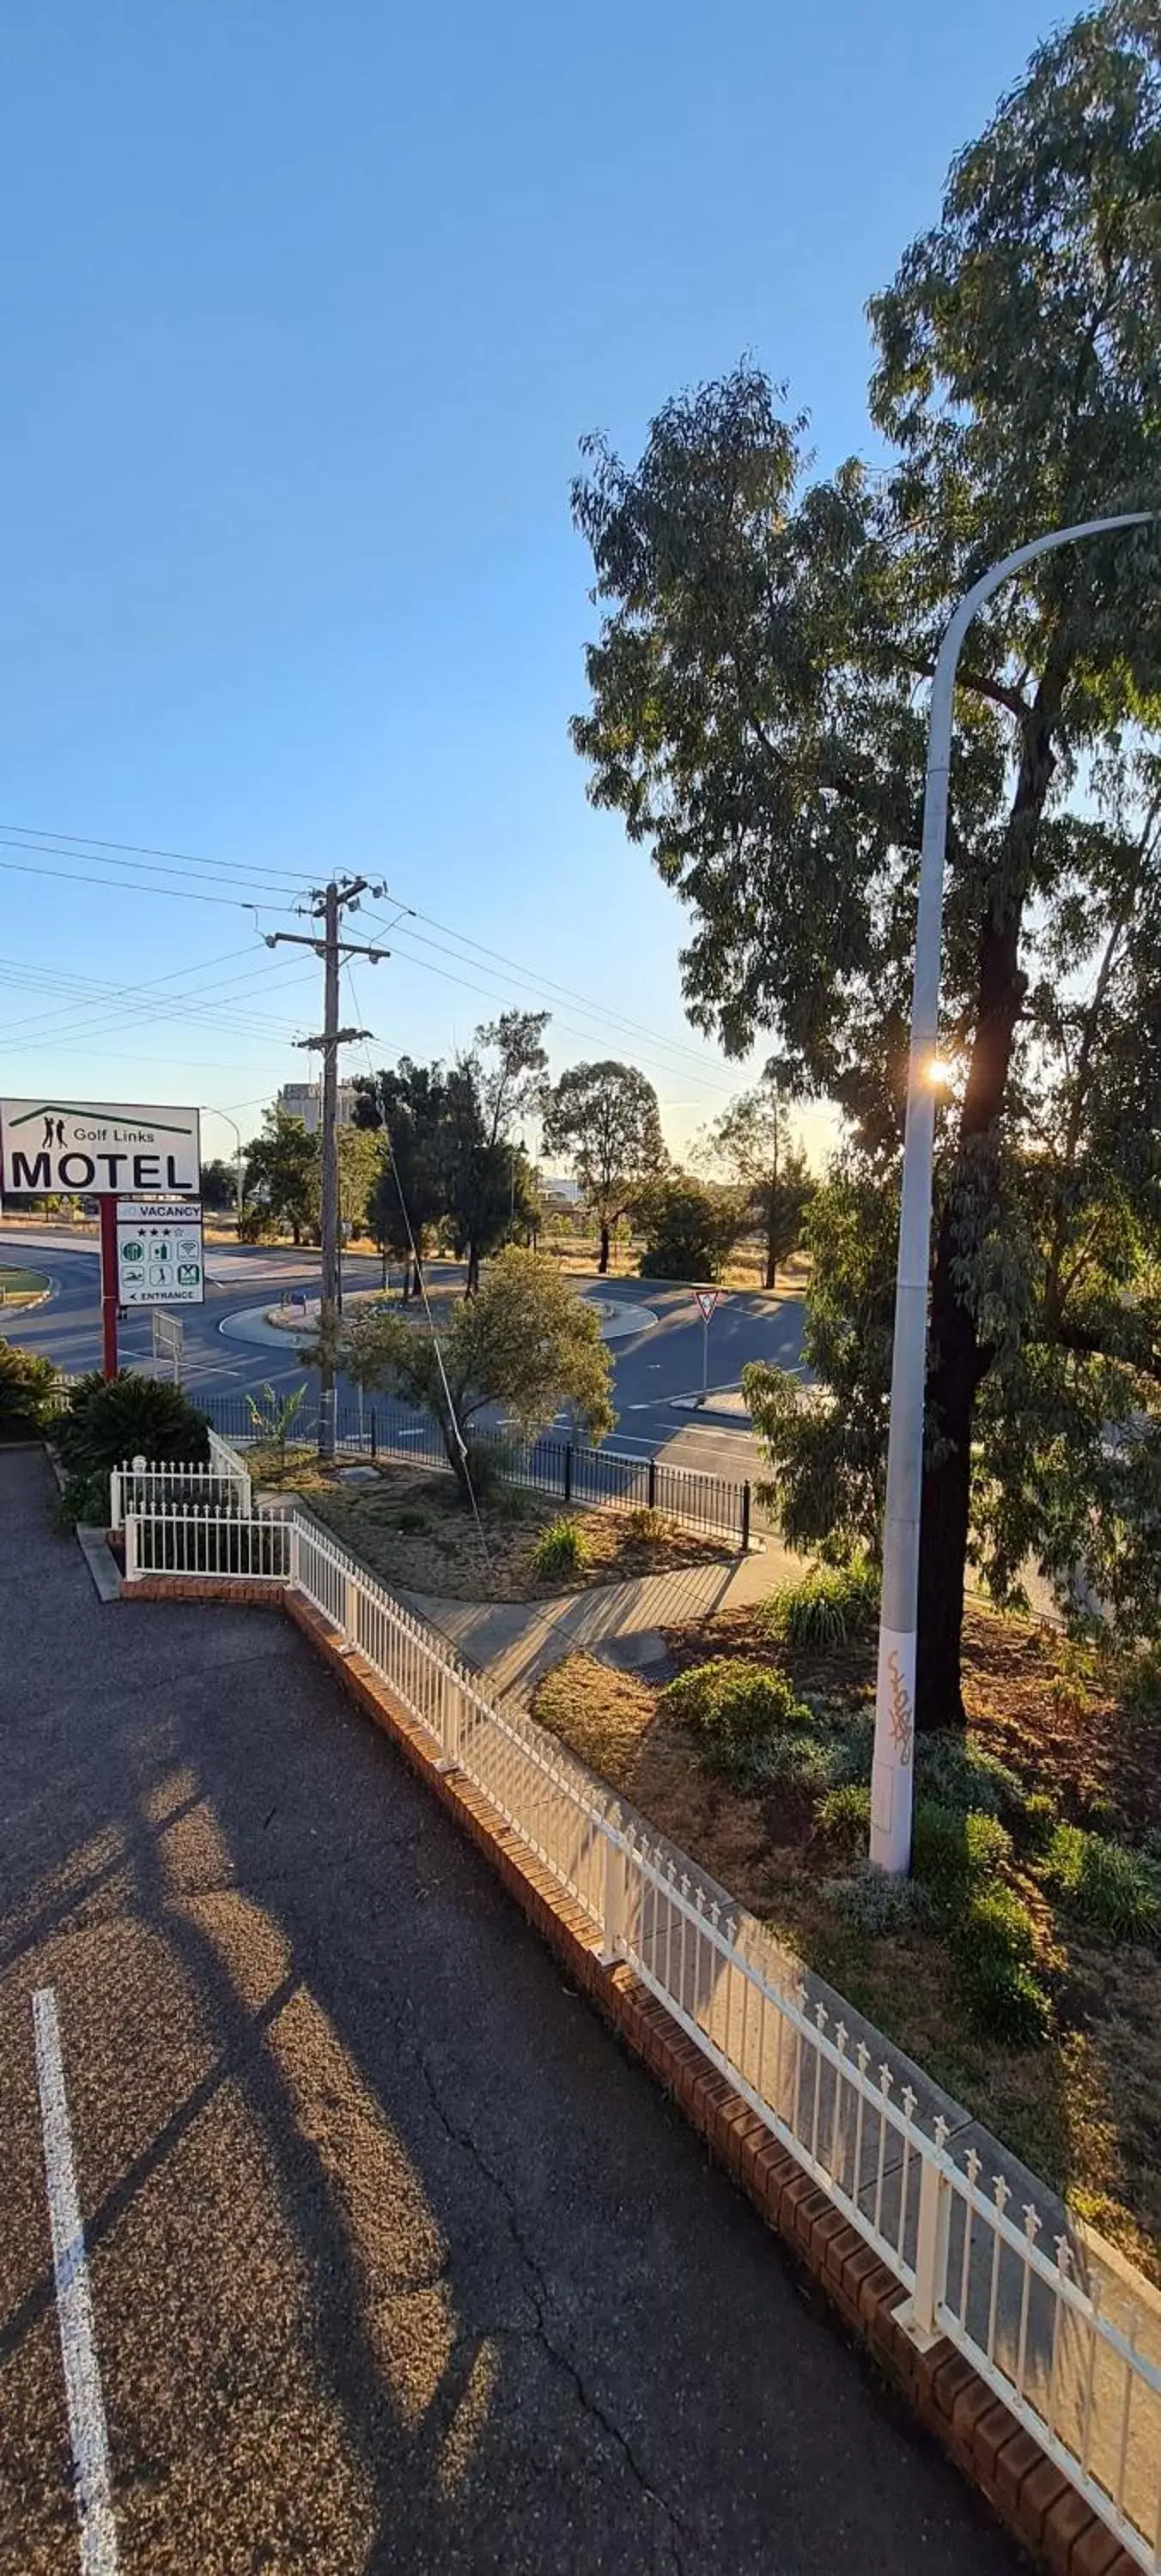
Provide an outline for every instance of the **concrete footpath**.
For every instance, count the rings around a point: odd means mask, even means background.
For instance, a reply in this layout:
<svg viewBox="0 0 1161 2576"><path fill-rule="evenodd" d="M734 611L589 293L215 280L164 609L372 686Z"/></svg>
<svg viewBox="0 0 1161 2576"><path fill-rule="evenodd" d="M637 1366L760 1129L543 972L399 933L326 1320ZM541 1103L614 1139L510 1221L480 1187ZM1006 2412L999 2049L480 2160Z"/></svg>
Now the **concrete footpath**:
<svg viewBox="0 0 1161 2576"><path fill-rule="evenodd" d="M1017 2555L797 2286L770 2237L664 2098L574 1993L478 1857L275 1612L98 1602L77 1547L51 1532L52 1479L40 1454L0 1454L0 2564L2 2576L57 2576L81 2563L51 2249L31 1999L54 1992L108 2441L115 2556L89 2562L125 2576L382 2576L446 2570L546 2576L661 2570L691 2576L834 2576L889 2560L897 2576L1015 2576Z"/></svg>
<svg viewBox="0 0 1161 2576"><path fill-rule="evenodd" d="M399 1597L445 1637L500 1692L527 1705L543 1675L567 1654L582 1650L627 1670L657 1665L666 1653L664 1630L699 1625L730 1608L751 1607L804 1572L806 1563L770 1536L761 1550L740 1558L695 1563L663 1573L533 1602L475 1602L400 1590Z"/></svg>

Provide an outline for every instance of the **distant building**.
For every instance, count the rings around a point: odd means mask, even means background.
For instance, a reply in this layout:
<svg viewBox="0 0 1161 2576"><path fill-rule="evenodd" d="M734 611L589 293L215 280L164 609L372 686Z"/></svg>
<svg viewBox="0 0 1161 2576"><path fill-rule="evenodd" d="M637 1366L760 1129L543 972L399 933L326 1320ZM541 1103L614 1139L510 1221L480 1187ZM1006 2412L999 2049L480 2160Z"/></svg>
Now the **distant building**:
<svg viewBox="0 0 1161 2576"><path fill-rule="evenodd" d="M579 1204L581 1197L580 1183L572 1176L540 1173L540 1184L541 1197L553 1198L572 1204Z"/></svg>
<svg viewBox="0 0 1161 2576"><path fill-rule="evenodd" d="M301 1120L309 1133L315 1133L321 1125L322 1105L322 1082L301 1082L283 1085L278 1093L277 1107L286 1114ZM339 1125L353 1124L357 1093L353 1084L339 1081L337 1088L337 1112Z"/></svg>

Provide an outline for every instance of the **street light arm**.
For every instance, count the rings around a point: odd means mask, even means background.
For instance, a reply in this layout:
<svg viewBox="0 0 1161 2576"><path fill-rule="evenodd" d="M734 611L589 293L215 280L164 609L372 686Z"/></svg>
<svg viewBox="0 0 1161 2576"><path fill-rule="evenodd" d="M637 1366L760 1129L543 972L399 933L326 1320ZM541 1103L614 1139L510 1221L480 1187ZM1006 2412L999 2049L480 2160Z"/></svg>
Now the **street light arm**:
<svg viewBox="0 0 1161 2576"><path fill-rule="evenodd" d="M910 1859L920 1521L923 1463L928 1292L936 1090L930 1075L937 1048L941 926L956 669L964 636L977 610L1010 575L1061 545L1154 521L1161 512L1137 511L1085 522L1032 539L986 571L956 605L939 646L931 690L908 1072L890 1409L872 1792L870 1859L890 1873L906 1873Z"/></svg>

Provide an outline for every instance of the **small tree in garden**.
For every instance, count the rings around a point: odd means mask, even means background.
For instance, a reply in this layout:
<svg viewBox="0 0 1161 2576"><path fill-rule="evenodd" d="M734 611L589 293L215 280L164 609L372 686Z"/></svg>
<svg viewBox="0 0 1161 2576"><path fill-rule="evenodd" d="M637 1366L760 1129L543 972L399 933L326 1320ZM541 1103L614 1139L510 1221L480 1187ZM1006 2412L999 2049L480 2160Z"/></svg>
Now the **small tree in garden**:
<svg viewBox="0 0 1161 2576"><path fill-rule="evenodd" d="M307 1386L305 1381L281 1397L269 1382L264 1383L256 1396L246 1392L245 1400L255 1444L276 1450L279 1477L285 1475L287 1446L291 1433L305 1402Z"/></svg>
<svg viewBox="0 0 1161 2576"><path fill-rule="evenodd" d="M566 1286L549 1258L509 1245L491 1262L475 1297L458 1304L439 1345L425 1322L389 1308L364 1308L343 1327L341 1365L359 1384L407 1399L434 1418L464 1499L470 1499L470 1474L464 1446L473 1423L488 1406L499 1406L525 1437L535 1436L566 1402L590 1440L599 1441L612 1428L611 1369L595 1313Z"/></svg>

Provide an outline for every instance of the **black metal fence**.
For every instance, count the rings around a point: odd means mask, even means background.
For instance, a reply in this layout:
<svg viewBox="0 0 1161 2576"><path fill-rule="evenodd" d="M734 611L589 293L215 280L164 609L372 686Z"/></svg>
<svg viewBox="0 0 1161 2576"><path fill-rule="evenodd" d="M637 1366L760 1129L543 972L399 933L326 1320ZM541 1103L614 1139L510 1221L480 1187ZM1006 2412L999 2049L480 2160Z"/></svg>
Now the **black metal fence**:
<svg viewBox="0 0 1161 2576"><path fill-rule="evenodd" d="M732 1540L743 1550L749 1546L751 1531L751 1485L670 1465L656 1458L632 1458L545 1434L530 1442L489 1425L472 1429L470 1447L492 1456L510 1481L558 1498L566 1505L621 1510L655 1509L686 1528ZM336 1448L343 1457L409 1461L431 1470L450 1472L439 1429L431 1417L390 1402L337 1407ZM269 1445L278 1438L274 1422L257 1426L245 1396L239 1393L218 1393L197 1401L214 1428L228 1440ZM302 1408L287 1429L287 1446L314 1445L318 1435L317 1407Z"/></svg>

